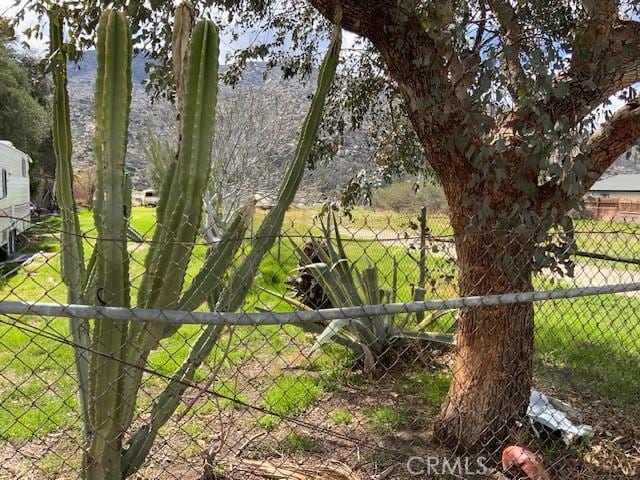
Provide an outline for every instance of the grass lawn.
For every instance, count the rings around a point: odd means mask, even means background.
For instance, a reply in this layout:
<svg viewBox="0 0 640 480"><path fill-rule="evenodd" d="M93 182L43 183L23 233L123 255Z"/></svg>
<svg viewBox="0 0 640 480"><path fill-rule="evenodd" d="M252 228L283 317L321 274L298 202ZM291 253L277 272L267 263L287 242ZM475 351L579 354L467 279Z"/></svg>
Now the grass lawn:
<svg viewBox="0 0 640 480"><path fill-rule="evenodd" d="M594 297L541 303L536 308L536 369L539 380L584 394L593 393L620 405L632 405L640 394L637 380L640 376L640 298L617 295ZM78 428L74 383L71 374L74 370L72 349L55 341L31 334L6 324L12 320L3 316L0 329L0 439L19 440L43 435L61 428ZM261 406L293 415L309 407L333 386L327 381L320 382L314 377L289 373L281 375L283 366L274 361L289 361L310 345L314 338L295 327L266 326L259 328L236 328L230 338L229 353L221 370L222 375L233 367L258 359L271 369L261 370L260 375L266 375ZM47 302L65 302L66 292L61 282L56 240L43 228L32 230L26 250L36 252L31 261L0 284L0 298ZM398 267L399 301L409 300L418 275L416 262L407 255L405 247L371 240L347 241L347 253L359 267L375 264L380 271L382 289L391 286L393 264ZM284 293L287 288L284 282L299 262L289 241L283 241L276 244L262 263L253 288L246 299L245 309L252 312L261 309L280 311L291 310L291 306L263 289ZM176 335L163 341L162 347L150 355L150 367L167 374L174 372L187 355L188 347L200 330L199 326L184 326ZM449 297L454 295L455 265L442 257L433 256L428 259L428 269L437 279L428 297ZM449 378L437 373L411 378L415 391L435 412L446 391ZM324 378L338 381L344 369L345 351L340 348L328 348L313 362ZM389 221L387 213L355 210L353 225L365 226L358 216L370 214L366 226L377 229L400 229L408 227L408 219L397 215ZM404 418L383 405L365 410L366 421L375 429L389 429L403 422ZM154 233L155 209L135 207L132 219L133 226L148 239ZM143 268L147 245L130 243L133 299ZM21 320L32 326L68 337L68 320L28 317ZM293 209L287 216L284 229L295 227L297 232L313 226L313 209ZM81 211L81 227L86 233L84 247L87 258L93 246L95 233L91 212ZM229 397L253 401L228 378L215 388ZM206 250L205 245L197 245L189 268L188 283L202 263ZM330 418L335 424L348 425L354 417L346 404ZM140 409L147 408L163 382L151 377L148 381L152 393L140 400ZM433 234L447 235L449 227L445 219L434 218ZM209 364L217 365L227 344L212 352ZM586 240L579 238L586 249L598 247L597 237ZM272 417L266 416L257 420L266 428L276 427ZM199 378L205 378L208 367L203 367ZM261 212L256 217L256 227L265 214ZM54 218L48 228L57 228Z"/></svg>
<svg viewBox="0 0 640 480"><path fill-rule="evenodd" d="M578 250L618 257L640 260L640 224L615 221L591 220L578 219L574 221L575 238ZM417 228L417 215L363 207L357 207L352 210L352 217L341 217L342 230L361 238L373 239L377 237L386 240L390 237L401 238L406 235L416 239L419 235ZM313 207L299 207L289 210L282 231L297 234L302 230L310 230L317 234L320 220L317 216L321 209ZM444 214L429 214L427 218L430 235L437 237L451 237L453 233L448 216ZM586 263L594 263L608 268L621 269L640 270L640 265L604 260L587 259L586 257L576 257L576 261ZM258 210L255 224L257 226L266 213Z"/></svg>
<svg viewBox="0 0 640 480"><path fill-rule="evenodd" d="M406 232L414 232L415 237L419 234L412 226L418 223L418 216L405 213L399 213L387 210L364 207L356 207L351 210L351 216L341 217L340 222L344 230L353 233L360 233L362 237L369 233L384 232L397 234L400 238ZM291 207L286 215L283 230L285 234L289 232L299 233L304 230L319 226L321 220L318 216L321 211L320 207ZM451 236L453 232L447 215L441 214L429 214L428 219L428 224L431 235L438 236ZM259 209L256 213L256 223L260 222L267 213Z"/></svg>
<svg viewBox="0 0 640 480"><path fill-rule="evenodd" d="M578 249L582 251L601 254L628 259L640 260L640 224L595 220L578 220L574 223L575 235ZM634 270L640 270L640 265L613 261L586 259L577 256L576 261L589 262L609 268Z"/></svg>
<svg viewBox="0 0 640 480"><path fill-rule="evenodd" d="M640 298L621 295L601 295L597 296L539 303L536 307L536 350L538 361L537 365L540 375L550 375L559 386L585 393L589 392L610 400L615 404L635 406L640 396Z"/></svg>

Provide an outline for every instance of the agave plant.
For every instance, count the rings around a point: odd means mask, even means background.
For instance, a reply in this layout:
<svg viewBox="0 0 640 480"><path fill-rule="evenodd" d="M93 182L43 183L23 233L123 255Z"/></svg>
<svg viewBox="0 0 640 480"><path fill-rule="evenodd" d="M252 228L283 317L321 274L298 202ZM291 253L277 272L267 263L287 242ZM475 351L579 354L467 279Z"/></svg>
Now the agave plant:
<svg viewBox="0 0 640 480"><path fill-rule="evenodd" d="M142 308L195 310L206 304L212 311L234 311L241 307L256 275L261 260L274 244L287 210L301 181L319 126L325 100L336 71L340 47L340 29L336 28L331 45L319 71L317 88L300 134L298 144L281 185L277 203L264 220L253 239L251 251L242 258L236 268L230 269L252 217L252 206L248 205L238 213L218 243L210 247L202 266L186 289L185 284L187 269L192 257L192 246L198 238L202 216L202 200L210 171L218 74L218 29L211 21L200 21L193 29L178 82L183 91L180 120L181 134L176 156L170 160L159 194L156 229L145 260L145 269L138 291L136 305ZM124 307L132 305L127 243L130 236L131 186L124 169L128 134L128 119L131 95L131 37L126 18L121 12L106 10L100 18L97 35L97 73L95 103L95 152L97 167L97 188L94 215L98 236L92 255L85 265L80 228L72 192L71 140L66 75L66 59L62 20L57 9L50 12L51 55L55 89L53 128L57 161L56 182L63 224L62 247L62 276L68 291L68 302ZM97 318L91 322L71 319L71 330L76 349L76 362L86 446L83 475L90 480L121 479L134 474L144 462L160 429L174 413L186 388L194 379L196 370L209 355L220 337L223 326L208 326L203 329L185 361L155 400L149 417L140 427L133 428L134 413L148 356L163 339L175 333L179 327L159 322L135 322L132 315L132 321L116 321ZM193 11L180 5L175 13L178 20L184 14L185 18ZM183 45L187 36L182 27L173 39ZM123 442L126 434L129 438L127 447Z"/></svg>
<svg viewBox="0 0 640 480"><path fill-rule="evenodd" d="M398 301L398 261L393 259L391 287L387 289L382 288L380 280L381 276L377 267L372 265L360 269L348 258L335 213L329 208L326 219L320 221L322 237L311 236L309 243L313 248L301 248L293 242L293 247L301 259L301 263L313 276L334 307L349 307L387 303L394 303ZM324 327L313 326L308 328L319 332L311 351L315 351L325 344L334 341L350 348L362 359L367 369L372 369L386 353L392 351L393 343L402 339L415 339L437 344L452 345L456 342L452 333L424 332L419 328L434 320L431 316L427 322L414 321L413 314L385 315L338 319L332 321ZM424 293L417 289L414 294L416 300L423 299ZM415 328L410 330L406 328L413 324ZM300 302L293 301L296 305L300 307ZM321 261L313 262L318 257Z"/></svg>

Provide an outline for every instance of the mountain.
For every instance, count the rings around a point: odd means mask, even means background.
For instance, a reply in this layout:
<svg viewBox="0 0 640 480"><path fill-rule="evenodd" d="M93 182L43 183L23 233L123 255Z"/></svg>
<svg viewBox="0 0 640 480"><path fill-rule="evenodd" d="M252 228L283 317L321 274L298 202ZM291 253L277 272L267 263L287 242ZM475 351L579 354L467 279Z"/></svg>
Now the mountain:
<svg viewBox="0 0 640 480"><path fill-rule="evenodd" d="M135 189L149 188L150 182L144 147L151 134L175 144L177 140L176 112L174 106L165 100L151 101L144 88L143 84L147 77L144 56L135 56L132 61L133 90L132 94L127 161L126 167L131 176ZM279 184L282 172L295 147L295 140L308 106L312 90L310 84L303 84L296 80L284 80L277 70L271 71L265 81L265 67L263 63L255 62L248 65L238 88L247 88L266 98L277 98L280 103L278 107L293 113L286 120L283 145L276 155L271 155L260 168L260 177L271 180L260 184L261 191L275 190ZM76 171L94 163L93 150L93 98L97 63L95 51L86 51L79 64L69 64L68 77L74 148L73 160ZM363 169L373 169L370 151L361 131L348 137L337 158L328 166L319 166L312 171L308 171L302 189L302 196L308 201L318 201L323 198L333 197L348 180ZM625 173L640 173L640 149L636 148L630 157L623 156L605 173L604 177ZM220 85L220 99L227 99L238 93L228 86Z"/></svg>
<svg viewBox="0 0 640 480"><path fill-rule="evenodd" d="M602 178L620 174L636 174L640 173L640 147L637 146L631 150L628 154L623 155L606 171Z"/></svg>
<svg viewBox="0 0 640 480"><path fill-rule="evenodd" d="M131 176L135 188L142 188L148 185L145 179L146 160L141 140L147 131L153 131L161 138L175 138L174 124L175 114L172 106L163 101L152 103L142 84L146 77L144 66L145 58L135 57L132 62L133 86L130 117L128 150L126 167ZM72 160L76 171L95 163L93 151L94 123L94 93L97 64L95 51L86 51L79 64L68 64L68 85L74 149Z"/></svg>
<svg viewBox="0 0 640 480"><path fill-rule="evenodd" d="M143 85L147 77L144 57L136 56L132 61L133 90L132 95L126 168L132 178L134 189L148 188L150 184L148 165L144 150L150 134L176 144L177 138L176 112L173 105L163 99L152 102ZM287 131L283 136L286 140L276 155L271 155L261 170L262 177L267 172L273 172L271 186L261 185L261 189L276 190L285 166L295 147L295 140L307 109L312 93L311 85L294 80L284 80L277 71L271 72L265 81L265 65L257 62L249 64L237 88L249 89L257 95L267 98L278 98L279 107L291 113L283 127ZM78 65L69 64L68 82L74 150L73 161L76 172L95 163L93 152L94 118L93 113L94 88L97 63L95 51L86 51ZM370 163L369 156L359 145L350 143L331 166L321 166L308 173L303 184L303 196L309 201L318 201L322 197L331 196L350 178ZM233 88L220 84L219 100L223 100L237 93Z"/></svg>
<svg viewBox="0 0 640 480"><path fill-rule="evenodd" d="M68 63L68 80L78 80L83 83L89 83L94 85L97 68L97 56L95 50L89 50L84 52L81 60L77 63ZM134 85L141 85L146 80L147 76L145 65L147 61L143 56L137 55L132 60L132 79Z"/></svg>

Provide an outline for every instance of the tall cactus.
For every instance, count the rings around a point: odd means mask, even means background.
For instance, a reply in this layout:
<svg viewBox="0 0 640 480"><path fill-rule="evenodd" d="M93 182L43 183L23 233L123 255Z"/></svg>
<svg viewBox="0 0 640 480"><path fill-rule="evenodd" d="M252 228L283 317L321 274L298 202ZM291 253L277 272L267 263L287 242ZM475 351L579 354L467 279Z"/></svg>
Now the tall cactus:
<svg viewBox="0 0 640 480"><path fill-rule="evenodd" d="M94 217L98 235L96 246L95 304L111 306L130 306L130 295L127 244L128 207L131 200L126 198L126 191L130 194L124 169L127 144L129 105L131 98L131 38L124 14L110 10L101 17L98 28L97 52L98 66L95 97L95 149L97 182L94 209ZM91 358L91 411L92 433L88 456L88 477L92 479L121 479L121 455L123 432L121 417L124 401L122 393L124 365L117 359L125 358L127 322L98 318L95 320L92 346L94 353Z"/></svg>
<svg viewBox="0 0 640 480"><path fill-rule="evenodd" d="M62 21L57 10L50 11L49 20L51 59L51 67L54 85L53 119L52 124L54 149L56 156L56 169L55 192L62 220L61 247L61 266L62 278L67 288L67 299L70 304L81 303L84 283L86 275L80 227L73 192L73 174L71 162L72 148L66 68L67 58L63 42ZM71 318L70 325L73 341L79 347L75 347L75 360L78 379L85 440L90 437L89 404L89 356L87 348L90 344L88 320Z"/></svg>
<svg viewBox="0 0 640 480"><path fill-rule="evenodd" d="M333 40L321 66L318 78L316 92L304 122L295 153L281 185L276 205L265 218L253 240L252 249L242 261L229 282L225 287L215 307L216 311L233 311L241 307L257 273L260 263L264 256L273 246L281 229L286 211L290 205L302 180L305 168L319 129L324 105L338 65L341 42L341 31L338 26L334 32ZM186 389L186 383L193 381L198 368L211 352L218 340L222 331L222 326L207 326L197 340L188 357L169 383L165 390L154 404L149 422L138 430L132 437L123 465L127 474L131 474L139 468L151 447L160 427L165 424L177 407L182 396ZM183 298L182 305L193 309L198 307L204 302L206 295L194 296L188 291ZM225 241L228 231L221 242Z"/></svg>
<svg viewBox="0 0 640 480"><path fill-rule="evenodd" d="M146 260L138 296L138 306L145 308L176 308L181 294L188 265L191 259L192 246L198 235L202 214L202 200L210 169L215 110L217 97L217 80L219 47L218 28L211 22L200 22L194 29L190 45L184 100L184 107L181 117L181 140L177 157L170 166L160 193L160 201L157 211L157 224ZM157 323L133 324L129 334L129 343L138 347L129 351L128 361L135 365L143 365L149 352L156 346L163 335L164 325ZM130 369L125 381L126 397L133 401L125 406L125 424L131 421L135 405L135 393L139 387L142 376L141 369Z"/></svg>
<svg viewBox="0 0 640 480"><path fill-rule="evenodd" d="M225 285L225 280L253 216L253 205L247 205L233 221L220 242L209 249L204 264L188 288L184 288L187 269L192 256L192 246L198 237L202 213L202 199L209 175L217 91L218 50L218 29L212 22L200 21L194 29L189 47L178 153L169 163L156 212L157 226L145 262L145 270L138 294L138 307L195 310L205 303L217 311L235 310L241 307L264 256L272 246L299 185L319 127L324 103L335 73L340 47L340 28L336 29L332 43L320 71L317 90L304 123L296 151L282 183L277 205L265 218L248 253ZM124 171L131 86L131 39L125 17L116 11L106 11L101 17L98 29L97 55L95 155L97 164L97 187L94 217L98 233L95 249L85 270L71 186L70 143L67 100L63 68L57 80L56 111L59 135L57 142L59 196L69 213L62 216L66 232L77 234L63 237L65 283L69 290L69 302L126 307L130 305L129 262L127 248L128 218L131 212L130 184ZM92 332L88 403L90 415L84 418L89 442L86 460L85 478L93 480L121 479L135 473L145 460L159 430L175 411L185 389L184 382L193 380L196 370L210 353L221 333L222 327L206 327L184 363L154 403L148 423L132 434L128 449L123 449L123 437L131 426L142 375L148 356L161 339L175 332L175 327L158 323L112 321L96 318ZM73 339L86 348L89 340L87 326L85 339ZM61 36L60 23L53 23L52 33ZM79 368L79 381L84 376Z"/></svg>

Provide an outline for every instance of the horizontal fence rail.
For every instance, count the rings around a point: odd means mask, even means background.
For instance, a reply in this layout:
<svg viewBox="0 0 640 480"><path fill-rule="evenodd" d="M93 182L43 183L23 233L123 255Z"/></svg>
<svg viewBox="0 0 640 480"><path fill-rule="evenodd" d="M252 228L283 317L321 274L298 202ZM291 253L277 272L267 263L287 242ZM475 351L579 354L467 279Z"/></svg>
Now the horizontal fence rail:
<svg viewBox="0 0 640 480"><path fill-rule="evenodd" d="M640 282L527 292L462 297L439 300L405 302L290 312L263 312L247 313L225 312L202 312L156 309L129 308L70 304L34 303L15 301L0 301L0 314L14 314L77 318L101 318L113 320L156 322L175 324L226 325L275 325L312 323L342 319L444 310L497 306L540 301L565 299L599 295L640 291Z"/></svg>

